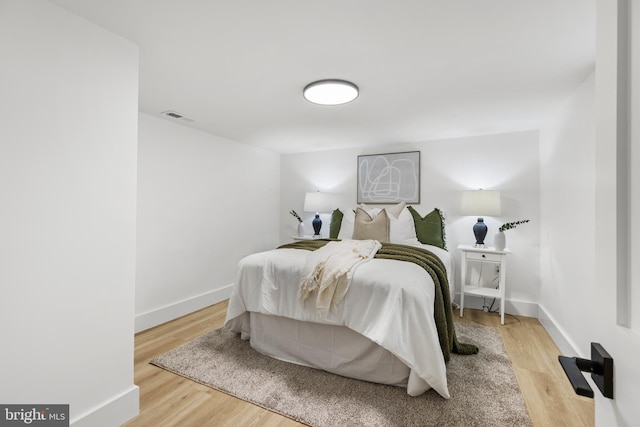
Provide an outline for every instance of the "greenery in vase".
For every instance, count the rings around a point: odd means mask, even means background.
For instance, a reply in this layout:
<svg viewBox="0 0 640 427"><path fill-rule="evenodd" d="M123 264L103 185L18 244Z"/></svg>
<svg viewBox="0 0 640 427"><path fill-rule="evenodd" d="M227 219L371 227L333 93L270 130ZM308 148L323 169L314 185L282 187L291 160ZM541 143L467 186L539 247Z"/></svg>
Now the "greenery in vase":
<svg viewBox="0 0 640 427"><path fill-rule="evenodd" d="M497 230L501 232L508 230L509 229L516 228L517 225L523 224L528 222L531 220L526 219L525 220L521 220L507 223L504 224Z"/></svg>
<svg viewBox="0 0 640 427"><path fill-rule="evenodd" d="M303 221L299 215L293 210L292 209L289 213L297 219L298 219L298 220L301 224Z"/></svg>

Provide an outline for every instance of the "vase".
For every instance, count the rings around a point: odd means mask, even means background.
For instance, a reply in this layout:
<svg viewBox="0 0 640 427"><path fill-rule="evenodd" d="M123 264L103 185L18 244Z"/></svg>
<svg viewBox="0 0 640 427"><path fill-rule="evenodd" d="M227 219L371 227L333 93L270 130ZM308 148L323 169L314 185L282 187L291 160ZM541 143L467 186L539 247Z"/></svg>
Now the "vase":
<svg viewBox="0 0 640 427"><path fill-rule="evenodd" d="M297 229L297 233L298 237L304 237L305 235L305 226L303 222L299 222L298 225Z"/></svg>
<svg viewBox="0 0 640 427"><path fill-rule="evenodd" d="M494 245L495 249L499 251L503 251L505 249L506 245L506 236L504 232L500 231L498 231L494 236Z"/></svg>

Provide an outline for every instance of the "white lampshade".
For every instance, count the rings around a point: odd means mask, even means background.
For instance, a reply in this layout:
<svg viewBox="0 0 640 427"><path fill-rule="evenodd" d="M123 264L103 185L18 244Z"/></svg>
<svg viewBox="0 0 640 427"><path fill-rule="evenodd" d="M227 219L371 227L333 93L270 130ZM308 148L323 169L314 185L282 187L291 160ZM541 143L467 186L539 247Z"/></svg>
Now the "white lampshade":
<svg viewBox="0 0 640 427"><path fill-rule="evenodd" d="M307 212L329 212L332 208L332 201L331 197L328 193L316 192L309 192L305 194L305 198L303 210Z"/></svg>
<svg viewBox="0 0 640 427"><path fill-rule="evenodd" d="M497 216L501 215L501 205L500 192L495 190L473 190L469 191L464 191L462 199L462 215L483 216Z"/></svg>

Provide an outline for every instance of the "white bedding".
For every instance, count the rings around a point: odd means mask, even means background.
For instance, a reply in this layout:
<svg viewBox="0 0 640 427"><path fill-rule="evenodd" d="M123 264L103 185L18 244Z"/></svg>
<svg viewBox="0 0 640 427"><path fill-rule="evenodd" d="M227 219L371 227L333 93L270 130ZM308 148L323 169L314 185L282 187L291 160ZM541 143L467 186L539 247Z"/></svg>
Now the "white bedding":
<svg viewBox="0 0 640 427"><path fill-rule="evenodd" d="M344 326L364 336L387 350L410 368L406 392L411 395L419 395L432 388L445 398L449 398L444 360L440 346L433 316L434 298L434 286L431 277L420 267L412 263L385 259L373 259L359 266L355 271L347 294L337 307L324 318L318 315L313 298L307 299L303 305L298 301L297 294L306 258L312 252L298 249L276 249L247 256L239 262L237 278L229 303L225 327L247 339L251 334L249 312L278 316L308 322ZM451 259L446 251L429 246L421 245L442 258L450 278L451 274Z"/></svg>

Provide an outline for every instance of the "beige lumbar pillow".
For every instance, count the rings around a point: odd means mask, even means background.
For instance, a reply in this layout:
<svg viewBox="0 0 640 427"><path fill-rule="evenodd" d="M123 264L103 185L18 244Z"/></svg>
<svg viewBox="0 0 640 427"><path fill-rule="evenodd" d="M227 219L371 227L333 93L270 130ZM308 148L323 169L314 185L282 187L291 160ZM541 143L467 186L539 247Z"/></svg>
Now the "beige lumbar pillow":
<svg viewBox="0 0 640 427"><path fill-rule="evenodd" d="M389 241L389 219L386 210L383 210L374 217L370 215L364 210L360 208L357 208L355 214L355 219L353 235L353 239L360 240L364 240L369 239L376 240L382 243Z"/></svg>

